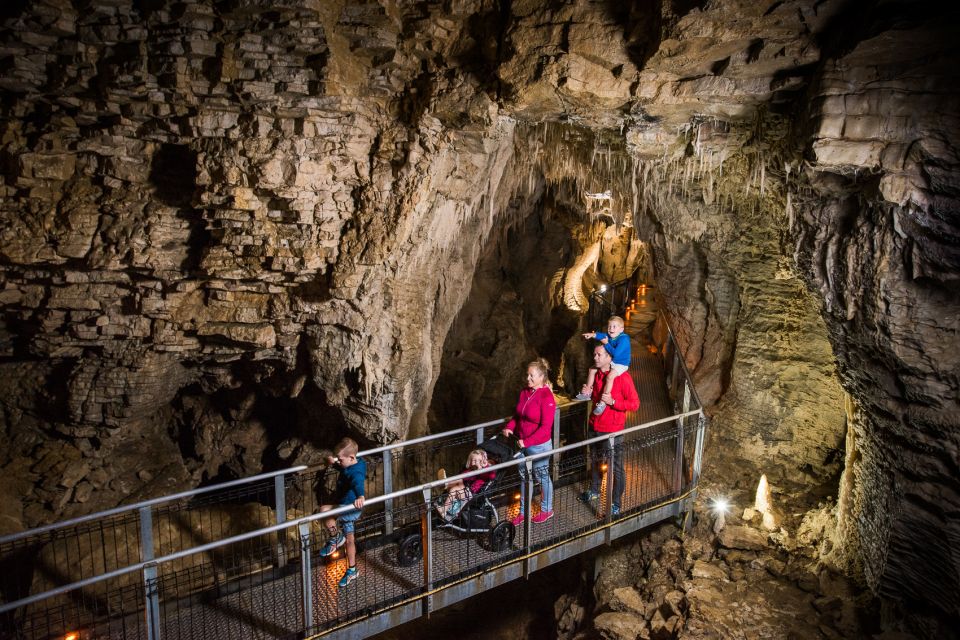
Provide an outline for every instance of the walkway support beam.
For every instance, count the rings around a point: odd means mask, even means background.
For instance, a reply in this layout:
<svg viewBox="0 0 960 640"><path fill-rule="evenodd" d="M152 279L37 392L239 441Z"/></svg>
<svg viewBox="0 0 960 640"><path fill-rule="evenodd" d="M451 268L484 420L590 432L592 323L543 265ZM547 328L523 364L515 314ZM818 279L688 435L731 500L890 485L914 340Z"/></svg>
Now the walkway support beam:
<svg viewBox="0 0 960 640"><path fill-rule="evenodd" d="M560 420L561 416L559 406L556 406L553 424L552 445L554 447L560 446ZM559 480L560 469L559 462L559 456L551 457L551 476L553 481L556 482Z"/></svg>
<svg viewBox="0 0 960 640"><path fill-rule="evenodd" d="M159 593L157 575L157 565L148 563L143 569L142 573L143 577L145 601L145 625L147 640L160 640L160 620ZM152 510L151 506L145 506L138 509L140 529L140 550L141 562L147 562L154 559L154 548Z"/></svg>
<svg viewBox="0 0 960 640"><path fill-rule="evenodd" d="M423 599L423 615L429 617L432 609L432 597L430 593L433 589L433 564L432 509L432 494L430 486L423 489L424 509L421 519L422 561L423 570L424 588L425 595Z"/></svg>
<svg viewBox="0 0 960 640"><path fill-rule="evenodd" d="M304 628L309 631L313 626L313 604L311 556L311 535L309 522L303 522L298 525L298 529L301 548L301 574L302 596L302 611L304 624Z"/></svg>
<svg viewBox="0 0 960 640"><path fill-rule="evenodd" d="M393 486L392 451L389 450L382 453L383 493L387 495L393 492ZM393 509L394 505L394 499L388 498L384 504L384 515L385 521L384 526L386 535L392 534L394 529Z"/></svg>

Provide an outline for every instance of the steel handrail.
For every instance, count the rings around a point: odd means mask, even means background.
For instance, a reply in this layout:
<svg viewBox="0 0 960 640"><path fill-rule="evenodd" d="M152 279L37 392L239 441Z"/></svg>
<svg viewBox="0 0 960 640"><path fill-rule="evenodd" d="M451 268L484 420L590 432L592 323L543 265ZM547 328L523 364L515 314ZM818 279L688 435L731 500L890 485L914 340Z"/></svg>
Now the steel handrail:
<svg viewBox="0 0 960 640"><path fill-rule="evenodd" d="M113 508L3 536L0 536L0 545L17 541L29 537L125 513L160 504L232 487L239 486L282 475L299 473L314 468L306 465L300 465L292 467L211 485ZM357 457L369 456L400 448L472 431L508 422L510 416L491 421L420 437L412 440L400 441L376 448L358 452ZM576 400L564 406L585 402Z"/></svg>
<svg viewBox="0 0 960 640"><path fill-rule="evenodd" d="M684 375L689 382L689 386L693 397L697 403L697 406L703 410L703 405L693 383L693 379L685 363L685 358L680 355L678 350L677 358ZM662 319L667 330L668 335L676 347L680 346L664 312L662 306L657 312Z"/></svg>
<svg viewBox="0 0 960 640"><path fill-rule="evenodd" d="M27 537L123 513L180 499L187 498L206 493L235 486L243 485L257 481L309 469L304 465L298 466L216 484L170 495L159 497L128 505L123 505L110 509L63 521L0 537L0 544L12 542Z"/></svg>
<svg viewBox="0 0 960 640"><path fill-rule="evenodd" d="M509 416L491 421L468 426L435 434L431 434L410 440L399 441L395 443L372 449L363 451L358 453L357 457L369 456L399 448L422 443L443 437L469 432L507 422L513 416Z"/></svg>
<svg viewBox="0 0 960 640"><path fill-rule="evenodd" d="M8 603L0 604L0 614L117 577L173 561L265 535L282 531L319 520L333 517L352 511L355 507L351 504L327 511L306 516L176 552L114 570ZM619 437L645 429L702 413L702 409L697 409L606 434L560 447L538 454L526 456L480 469L429 482L365 500L365 507L442 486L453 481L466 479L478 475L522 465L527 461L533 461L609 440L612 435Z"/></svg>

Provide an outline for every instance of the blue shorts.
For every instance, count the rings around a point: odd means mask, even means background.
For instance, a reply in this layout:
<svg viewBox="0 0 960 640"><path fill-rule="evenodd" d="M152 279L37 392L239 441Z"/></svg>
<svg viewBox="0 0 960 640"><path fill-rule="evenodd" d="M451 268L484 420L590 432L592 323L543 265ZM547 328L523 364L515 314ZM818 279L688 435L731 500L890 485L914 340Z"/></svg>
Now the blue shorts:
<svg viewBox="0 0 960 640"><path fill-rule="evenodd" d="M354 533L354 524L360 517L362 511L358 509L354 509L343 514L338 517L337 520L342 533L346 534L350 534ZM339 505L343 507L347 505Z"/></svg>

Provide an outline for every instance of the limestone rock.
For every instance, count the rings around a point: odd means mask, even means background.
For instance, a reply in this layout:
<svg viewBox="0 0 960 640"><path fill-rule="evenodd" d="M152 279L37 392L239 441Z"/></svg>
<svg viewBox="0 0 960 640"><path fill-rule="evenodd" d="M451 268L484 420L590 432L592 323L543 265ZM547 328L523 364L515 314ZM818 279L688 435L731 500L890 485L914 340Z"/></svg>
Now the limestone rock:
<svg viewBox="0 0 960 640"><path fill-rule="evenodd" d="M643 618L632 613L616 612L602 613L594 619L594 626L603 638L607 640L632 640L637 638L647 625Z"/></svg>
<svg viewBox="0 0 960 640"><path fill-rule="evenodd" d="M613 597L610 603L610 607L616 611L627 612L631 612L642 616L645 615L646 605L639 593L633 587L621 587L613 590Z"/></svg>
<svg viewBox="0 0 960 640"><path fill-rule="evenodd" d="M701 560L697 560L694 565L691 574L695 578L700 578L714 580L724 580L728 579L727 572L719 565Z"/></svg>
<svg viewBox="0 0 960 640"><path fill-rule="evenodd" d="M762 550L768 547L767 535L751 527L745 526L729 526L722 531L718 538L721 545L729 549L756 550Z"/></svg>

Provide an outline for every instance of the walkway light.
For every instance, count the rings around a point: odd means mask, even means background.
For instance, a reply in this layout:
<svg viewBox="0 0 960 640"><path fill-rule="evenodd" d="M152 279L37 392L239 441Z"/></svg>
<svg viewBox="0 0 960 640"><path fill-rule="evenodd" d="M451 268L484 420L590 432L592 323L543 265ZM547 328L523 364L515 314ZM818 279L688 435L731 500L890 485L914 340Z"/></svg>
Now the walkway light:
<svg viewBox="0 0 960 640"><path fill-rule="evenodd" d="M729 500L725 497L715 497L711 499L710 508L714 515L725 514L729 512L730 507Z"/></svg>
<svg viewBox="0 0 960 640"><path fill-rule="evenodd" d="M605 293L605 292L607 288L605 284L601 284L598 289L598 292L601 294Z"/></svg>
<svg viewBox="0 0 960 640"><path fill-rule="evenodd" d="M715 518L712 530L718 536L725 526L725 515L731 507L727 498L722 496L715 496L709 500L709 508Z"/></svg>
<svg viewBox="0 0 960 640"><path fill-rule="evenodd" d="M80 633L76 631L73 631L66 633L63 640L80 640Z"/></svg>

